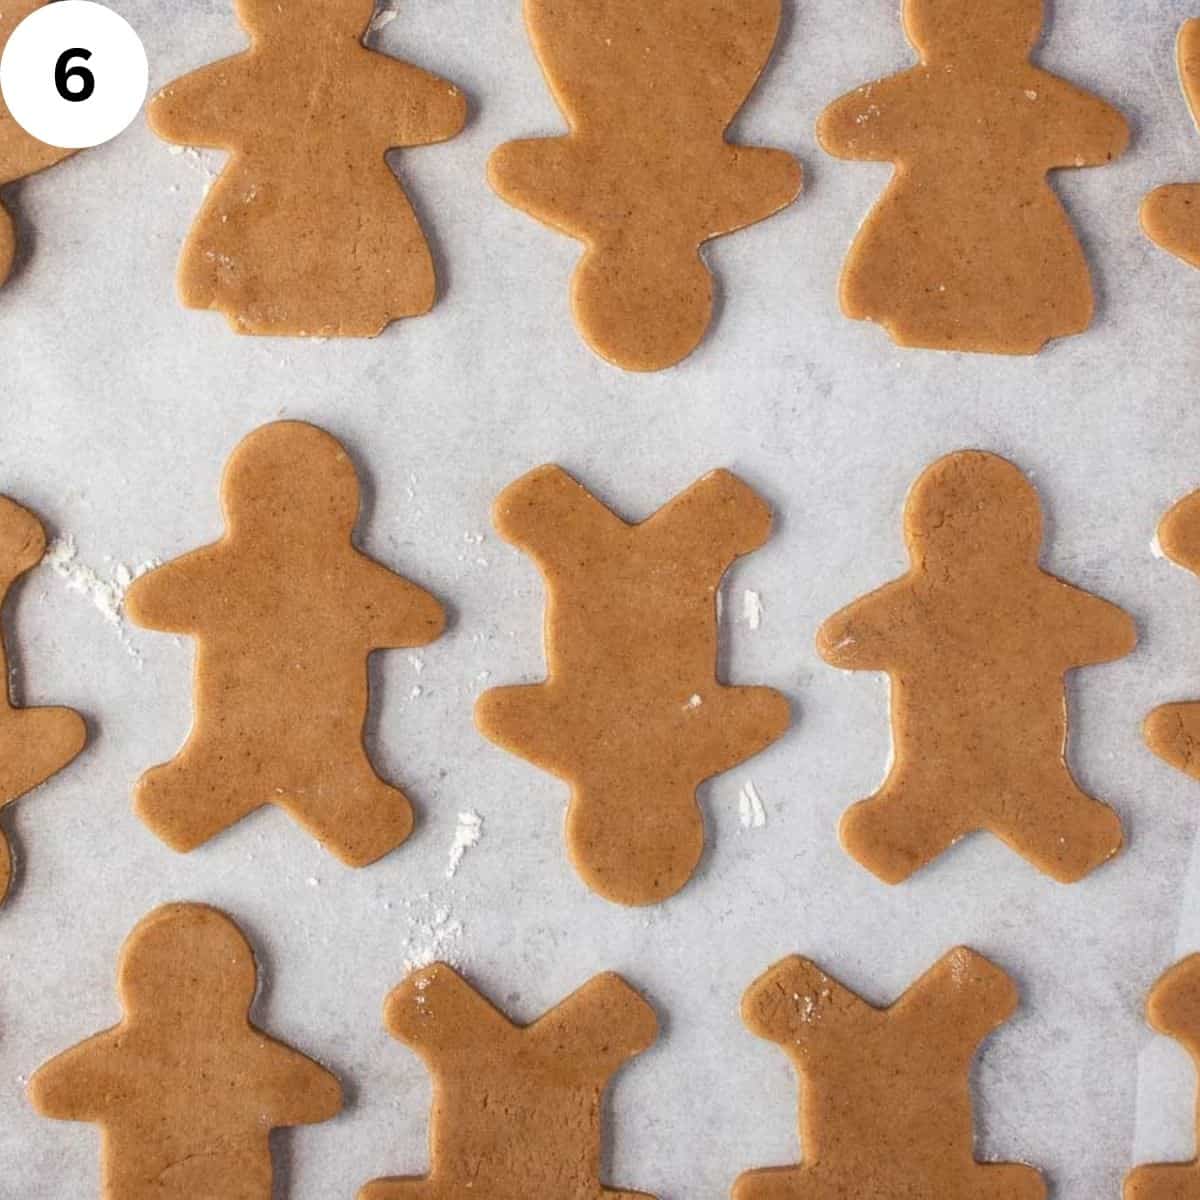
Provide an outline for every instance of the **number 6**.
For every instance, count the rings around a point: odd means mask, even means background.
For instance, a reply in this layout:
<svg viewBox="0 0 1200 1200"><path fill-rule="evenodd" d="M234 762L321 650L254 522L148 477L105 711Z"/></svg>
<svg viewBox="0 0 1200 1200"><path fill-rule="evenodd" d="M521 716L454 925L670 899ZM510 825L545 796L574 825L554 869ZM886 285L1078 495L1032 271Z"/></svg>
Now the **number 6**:
<svg viewBox="0 0 1200 1200"><path fill-rule="evenodd" d="M54 80L56 89L62 98L71 102L80 102L88 100L95 91L95 81L93 73L82 65L68 66L72 59L77 58L88 60L92 57L91 51L80 47L66 49L59 57L55 65ZM71 80L79 81L78 89L72 90L68 85Z"/></svg>

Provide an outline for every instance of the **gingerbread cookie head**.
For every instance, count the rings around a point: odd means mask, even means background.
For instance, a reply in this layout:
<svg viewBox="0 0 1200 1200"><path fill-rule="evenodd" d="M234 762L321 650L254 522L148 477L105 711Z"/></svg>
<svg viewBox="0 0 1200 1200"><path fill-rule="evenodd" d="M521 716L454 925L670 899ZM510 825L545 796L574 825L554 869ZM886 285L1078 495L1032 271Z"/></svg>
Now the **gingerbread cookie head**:
<svg viewBox="0 0 1200 1200"><path fill-rule="evenodd" d="M252 950L242 931L218 910L195 904L168 904L140 921L127 941L118 967L118 985L126 1017L134 1021L160 1012L164 1002L168 1002L180 1030L198 1023L244 1025L256 994L256 969Z"/></svg>
<svg viewBox="0 0 1200 1200"><path fill-rule="evenodd" d="M302 545L326 543L332 538L347 538L352 534L360 508L360 486L352 460L339 442L319 428L300 421L281 421L262 427L246 437L235 450L227 465L222 486L222 504L231 533L266 533L275 541L282 535Z"/></svg>
<svg viewBox="0 0 1200 1200"><path fill-rule="evenodd" d="M948 455L925 470L913 486L905 506L905 536L914 566L935 566L955 570L976 566L1001 570L1024 564L1036 568L1042 541L1043 519L1039 497L1030 482L1016 466L997 455L970 450Z"/></svg>
<svg viewBox="0 0 1200 1200"><path fill-rule="evenodd" d="M905 0L904 20L908 38L920 52L924 62L942 61L968 55L973 62L987 61L994 69L997 59L1014 58L1024 61L1039 39L1044 22L1044 0Z"/></svg>

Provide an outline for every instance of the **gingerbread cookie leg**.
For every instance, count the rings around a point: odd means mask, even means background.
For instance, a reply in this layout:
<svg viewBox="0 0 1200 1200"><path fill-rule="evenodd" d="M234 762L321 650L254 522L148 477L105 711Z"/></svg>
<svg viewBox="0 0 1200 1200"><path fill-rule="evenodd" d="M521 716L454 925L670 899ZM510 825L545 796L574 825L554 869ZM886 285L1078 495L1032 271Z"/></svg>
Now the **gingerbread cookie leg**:
<svg viewBox="0 0 1200 1200"><path fill-rule="evenodd" d="M649 1048L657 1034L657 1022L651 1007L615 974L600 975L529 1027L515 1026L448 966L439 963L413 974L391 993L385 1005L385 1024L394 1037L416 1049L436 1079L430 1127L430 1172L425 1178L389 1178L372 1181L359 1190L358 1200L459 1200L463 1195L604 1198L615 1200L654 1200L639 1192L613 1192L600 1184L601 1098L608 1080L623 1062Z"/></svg>
<svg viewBox="0 0 1200 1200"><path fill-rule="evenodd" d="M36 788L72 761L83 750L87 735L84 720L75 711L64 708L16 708L9 695L9 671L2 631L0 631L0 809ZM0 616L8 593L17 580L39 563L45 551L45 534L35 516L12 501L0 495ZM5 898L11 884L13 868L11 851L6 835L0 829L0 903Z"/></svg>
<svg viewBox="0 0 1200 1200"><path fill-rule="evenodd" d="M1196 1065L1200 1069L1200 955L1192 955L1168 970L1152 989L1147 1006L1147 1017L1153 1030L1180 1041ZM1124 1190L1125 1200L1191 1200L1200 1194L1200 1162L1194 1160L1187 1164L1156 1164L1137 1166L1127 1177Z"/></svg>
<svg viewBox="0 0 1200 1200"><path fill-rule="evenodd" d="M495 504L494 523L505 539L536 557L548 591L545 637L549 676L543 684L487 691L476 705L476 724L485 736L572 784L566 836L572 861L588 885L607 898L629 905L656 903L677 892L691 876L704 848L703 820L695 797L698 784L766 747L785 730L789 717L786 699L768 688L727 687L716 680L717 632L715 597L721 577L733 559L760 546L769 534L771 512L745 484L726 471L712 472L639 526L624 523L557 467L542 467L508 487Z"/></svg>
<svg viewBox="0 0 1200 1200"><path fill-rule="evenodd" d="M790 957L772 968L747 991L742 1008L745 1025L758 1036L780 1045L791 1059L801 1080L801 1137L806 1161L798 1167L752 1171L739 1178L733 1189L734 1200L834 1200L841 1197L921 1195L999 1200L1042 1200L1046 1189L1038 1171L1020 1164L979 1164L973 1157L974 1132L968 1073L978 1044L1014 1011L1017 992L1006 975L982 957L961 947L948 954L887 1010L873 1008L806 959Z"/></svg>

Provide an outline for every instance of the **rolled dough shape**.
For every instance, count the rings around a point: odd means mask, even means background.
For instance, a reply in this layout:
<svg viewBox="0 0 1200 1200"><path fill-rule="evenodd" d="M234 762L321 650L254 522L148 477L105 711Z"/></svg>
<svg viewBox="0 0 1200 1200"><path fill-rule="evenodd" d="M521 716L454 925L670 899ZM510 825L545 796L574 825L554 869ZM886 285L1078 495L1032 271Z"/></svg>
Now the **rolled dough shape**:
<svg viewBox="0 0 1200 1200"><path fill-rule="evenodd" d="M707 474L640 525L626 524L558 466L542 466L507 487L494 502L493 523L503 538L536 559L547 590L545 633L548 678L540 684L492 689L481 696L475 708L476 727L490 740L571 784L566 833L570 859L590 889L625 906L659 903L683 888L698 864L704 845L704 824L696 796L697 785L758 753L782 735L790 721L788 701L772 688L723 686L716 678L718 631L716 597L721 578L735 558L761 547L769 536L772 512L748 486L727 470Z"/></svg>
<svg viewBox="0 0 1200 1200"><path fill-rule="evenodd" d="M1042 1200L1047 1190L1039 1171L1020 1163L980 1163L975 1160L970 1078L972 1061L982 1040L1011 1016L1017 1005L1017 990L1007 975L979 954L961 947L950 952L886 1010L870 1006L806 958L785 958L752 985L743 998L742 1017L752 1034L780 1045L792 1061L801 1082L801 1138L805 1160L800 1166L754 1170L741 1175L733 1189L733 1200L830 1200L836 1197L949 1197L977 1200Z"/></svg>
<svg viewBox="0 0 1200 1200"><path fill-rule="evenodd" d="M644 1193L611 1190L601 1184L602 1096L610 1078L624 1062L650 1048L657 1036L657 1018L647 1002L616 974L600 974L529 1026L516 1026L449 966L439 963L413 973L389 995L385 1008L385 1025L392 1036L412 1047L435 1076L430 1131L430 1173L423 1178L380 1178L362 1187L357 1200L458 1200L467 1195L490 1197L567 1197L591 1200L655 1200Z"/></svg>
<svg viewBox="0 0 1200 1200"><path fill-rule="evenodd" d="M896 169L888 189L862 225L842 272L839 292L842 310L850 319L878 321L901 346L1000 354L1035 354L1051 339L1080 333L1091 325L1095 301L1083 248L1047 178L1049 170L1109 164L1126 149L1130 133L1124 117L1099 98L1029 63L1029 54L1042 34L1043 0L904 0L905 33L920 55L919 66L856 89L830 106L818 120L818 138L827 152L839 158L894 162Z"/></svg>
<svg viewBox="0 0 1200 1200"><path fill-rule="evenodd" d="M102 1131L101 1200L196 1200L214 1196L228 1200L271 1200L273 1172L268 1135L273 1128L323 1122L335 1116L343 1106L339 1080L305 1056L264 1034L248 1021L258 982L253 952L244 935L227 916L202 904L174 903L157 908L137 925L122 947L118 969L118 987L123 1015L118 1026L85 1040L42 1066L27 1087L33 1108L46 1117L95 1123Z"/></svg>
<svg viewBox="0 0 1200 1200"><path fill-rule="evenodd" d="M586 250L574 274L571 293L576 324L590 347L613 364L631 371L659 371L687 357L702 342L713 315L713 279L699 252L702 243L765 219L791 204L802 188L802 172L796 159L785 151L729 143L724 134L756 84L776 44L782 0L658 0L649 6L641 0L525 0L525 21L548 84L571 132L564 136L509 142L491 155L488 179L501 198L547 225L584 243Z"/></svg>
<svg viewBox="0 0 1200 1200"><path fill-rule="evenodd" d="M229 151L231 157L209 192L183 248L177 283L186 307L221 310L234 330L244 334L375 337L394 319L429 312L436 294L434 263L418 219L384 156L387 149L446 141L460 132L466 121L466 101L457 88L429 73L366 48L361 41L375 10L374 0L235 0L235 10L253 42L250 50L209 65L167 85L148 104L150 127L165 141Z"/></svg>
<svg viewBox="0 0 1200 1200"><path fill-rule="evenodd" d="M195 720L186 745L170 763L148 770L135 787L135 811L151 830L177 851L188 852L263 805L278 804L348 866L364 867L405 841L414 823L409 800L374 773L362 741L369 700L367 658L376 649L423 646L441 635L446 616L434 597L361 553L352 542L361 496L354 465L339 441L303 421L281 421L262 427L243 440L230 458L221 484L226 531L221 540L142 575L127 592L126 613L139 626L196 639Z"/></svg>
<svg viewBox="0 0 1200 1200"><path fill-rule="evenodd" d="M1066 762L1067 712L1064 675L1070 669L1122 658L1137 644L1134 623L1124 611L1041 570L1039 563L1044 521L1036 489L1015 466L994 454L964 450L939 459L918 478L907 499L904 531L912 566L906 575L852 604L826 622L818 633L817 649L829 664L848 670L886 671L890 676L894 763L880 791L848 810L840 826L843 844L852 856L887 883L900 883L970 832L986 829L1060 883L1075 882L1116 854L1123 843L1121 825L1115 811L1081 791Z"/></svg>
<svg viewBox="0 0 1200 1200"><path fill-rule="evenodd" d="M10 693L8 662L2 634L0 630L0 809L28 793L71 762L83 750L87 737L86 724L79 714L68 708L18 708L13 705ZM37 518L11 500L0 495L0 610L15 580L39 564L46 549L45 534ZM13 871L12 855L7 838L0 829L0 903L7 896L11 883Z"/></svg>

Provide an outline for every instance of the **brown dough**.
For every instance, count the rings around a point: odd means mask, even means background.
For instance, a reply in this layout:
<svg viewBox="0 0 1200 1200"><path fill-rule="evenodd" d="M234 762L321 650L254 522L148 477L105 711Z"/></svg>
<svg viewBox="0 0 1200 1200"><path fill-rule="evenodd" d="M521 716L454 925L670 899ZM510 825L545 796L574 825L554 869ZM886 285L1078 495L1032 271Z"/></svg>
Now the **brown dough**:
<svg viewBox="0 0 1200 1200"><path fill-rule="evenodd" d="M75 154L76 150L53 147L34 139L14 119L0 95L0 185L11 183L48 168ZM0 11L0 47L4 46L17 26L34 11L42 7L46 0L6 0ZM10 215L0 203L0 284L6 281L12 269L16 247L15 227Z"/></svg>
<svg viewBox="0 0 1200 1200"><path fill-rule="evenodd" d="M724 133L755 85L772 52L780 20L781 0L655 0L590 0L585 5L559 0L524 0L527 26L546 79L571 131L568 135L507 143L489 160L490 185L509 203L587 245L571 286L576 325L594 350L614 364L633 371L659 370L682 360L701 342L712 318L713 280L698 251L702 243L769 217L794 201L803 182L799 163L784 151L728 143Z"/></svg>
<svg viewBox="0 0 1200 1200"><path fill-rule="evenodd" d="M840 830L847 852L888 883L899 883L971 831L988 830L1059 882L1075 882L1118 852L1123 842L1120 822L1113 810L1081 792L1066 763L1067 710L1063 677L1069 669L1118 659L1137 643L1133 622L1122 610L1043 571L1038 564L1044 525L1037 492L1016 466L994 455L970 450L949 455L925 470L910 492L905 511L905 535L912 566L906 575L850 605L825 623L818 635L818 649L828 663L844 669L889 673L895 762L881 790L847 811Z"/></svg>
<svg viewBox="0 0 1200 1200"><path fill-rule="evenodd" d="M1187 1050L1196 1065L1200 1068L1200 955L1192 955L1166 972L1151 991L1147 1009L1148 1022L1155 1030L1180 1042ZM1200 1195L1200 1163L1194 1160L1189 1163L1157 1164L1140 1166L1131 1171L1125 1182L1124 1200L1196 1200Z"/></svg>
<svg viewBox="0 0 1200 1200"><path fill-rule="evenodd" d="M361 500L357 474L344 448L329 434L301 422L283 421L260 428L238 446L228 463L221 487L227 528L223 539L143 575L128 591L125 610L137 625L197 639L194 727L177 758L144 774L137 787L135 805L139 817L175 850L189 851L263 805L278 804L349 866L366 866L401 844L412 829L412 811L406 796L377 777L362 745L368 702L367 658L373 650L425 645L440 636L445 613L434 597L359 552L352 540Z"/></svg>
<svg viewBox="0 0 1200 1200"><path fill-rule="evenodd" d="M499 688L483 693L476 706L476 725L486 737L572 784L566 831L571 860L590 888L626 906L658 903L678 891L690 879L704 847L704 826L695 791L702 781L737 765L777 739L790 723L787 700L772 688L723 686L716 679L717 645L716 594L721 578L734 559L761 546L770 534L771 512L746 484L725 470L705 476L640 525L626 524L557 466L543 466L510 485L496 500L492 519L501 536L536 559L548 590L545 631L548 679L536 685Z"/></svg>
<svg viewBox="0 0 1200 1200"><path fill-rule="evenodd" d="M1048 340L1081 332L1091 324L1094 304L1088 264L1068 217L1046 179L1050 169L1107 164L1124 152L1130 133L1122 115L1095 96L1030 64L1028 56L1042 33L1043 0L904 0L905 29L921 60L919 66L857 89L830 106L819 119L818 137L825 150L839 158L894 162L893 181L861 228L842 275L839 300L847 317L880 322L902 346L1008 354L1035 354Z"/></svg>
<svg viewBox="0 0 1200 1200"><path fill-rule="evenodd" d="M123 1017L120 1024L73 1047L44 1065L28 1083L33 1107L44 1116L99 1124L102 1136L102 1200L270 1200L273 1194L269 1132L274 1128L327 1121L343 1107L338 1079L308 1058L262 1033L247 1018L256 994L256 969L252 949L236 925L222 913L203 905L177 903L159 907L137 925L123 946L117 973Z"/></svg>
<svg viewBox="0 0 1200 1200"><path fill-rule="evenodd" d="M1149 714L1144 725L1145 740L1152 750L1171 765L1200 780L1200 701L1186 701L1163 705ZM1200 490L1186 497L1173 507L1161 521L1158 531L1158 542L1162 551L1170 560L1192 573L1200 575Z"/></svg>
<svg viewBox="0 0 1200 1200"><path fill-rule="evenodd" d="M0 807L6 806L41 784L73 760L86 744L86 725L78 713L66 708L14 708L9 695L9 668L2 635L0 633ZM12 501L0 495L0 607L14 582L40 562L46 547L44 531L35 517ZM12 879L12 857L7 839L0 829L0 903L7 894Z"/></svg>
<svg viewBox="0 0 1200 1200"><path fill-rule="evenodd" d="M251 50L202 68L166 86L149 104L151 128L166 141L231 151L231 159L212 188L184 246L179 275L180 296L187 307L220 310L239 334L375 336L393 319L425 313L433 306L436 288L433 261L418 219L384 156L388 148L421 145L452 139L466 124L466 100L454 86L418 68L366 49L361 40L374 12L375 0L234 0L238 18L253 40Z"/></svg>
<svg viewBox="0 0 1200 1200"><path fill-rule="evenodd" d="M1159 246L1195 267L1200 267L1200 184L1172 184L1158 188L1146 197L1140 209L1140 220L1145 234ZM1177 64L1182 87L1194 120L1200 122L1200 19L1191 19L1181 27L1177 42Z"/></svg>
<svg viewBox="0 0 1200 1200"><path fill-rule="evenodd" d="M439 963L414 973L390 994L385 1006L385 1024L392 1036L414 1048L435 1076L430 1135L430 1172L425 1178L382 1178L362 1187L357 1200L459 1200L468 1194L491 1198L560 1197L572 1200L654 1200L643 1193L610 1190L600 1184L602 1099L608 1080L624 1062L646 1050L657 1037L657 1022L652 1008L616 974L601 974L528 1027L517 1027L449 967Z"/></svg>
<svg viewBox="0 0 1200 1200"><path fill-rule="evenodd" d="M1006 974L983 957L961 946L948 954L888 1009L875 1009L803 957L785 958L753 984L742 1001L743 1019L753 1034L783 1046L801 1079L801 1138L805 1160L801 1166L749 1171L733 1187L733 1200L832 1200L853 1197L940 1197L957 1200L1041 1200L1046 1189L1039 1171L1020 1163L981 1164L975 1161L970 1072L978 1044L1014 1012L1018 992Z"/></svg>

